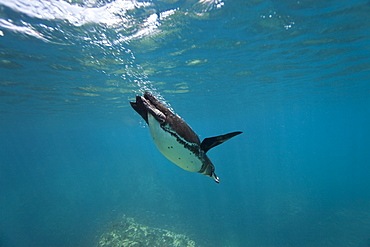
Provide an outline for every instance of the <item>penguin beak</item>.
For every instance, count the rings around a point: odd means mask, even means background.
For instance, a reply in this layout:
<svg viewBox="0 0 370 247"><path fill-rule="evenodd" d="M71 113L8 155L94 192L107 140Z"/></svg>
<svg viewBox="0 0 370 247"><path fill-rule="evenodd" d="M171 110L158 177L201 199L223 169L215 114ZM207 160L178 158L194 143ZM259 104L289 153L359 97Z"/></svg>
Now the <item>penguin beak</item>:
<svg viewBox="0 0 370 247"><path fill-rule="evenodd" d="M213 178L216 183L219 183L220 181L219 177L214 173L213 172L211 177Z"/></svg>

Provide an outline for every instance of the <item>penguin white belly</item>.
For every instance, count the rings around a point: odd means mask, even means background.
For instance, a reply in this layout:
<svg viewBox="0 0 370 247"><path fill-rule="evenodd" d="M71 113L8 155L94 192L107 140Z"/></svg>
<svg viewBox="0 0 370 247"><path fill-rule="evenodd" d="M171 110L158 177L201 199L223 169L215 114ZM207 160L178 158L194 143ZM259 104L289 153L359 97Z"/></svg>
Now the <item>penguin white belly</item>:
<svg viewBox="0 0 370 247"><path fill-rule="evenodd" d="M148 114L148 123L151 135L154 142L159 150L165 157L178 166L185 170L192 172L197 172L202 168L202 163L200 159L196 155L186 148L185 148L183 144L179 143L174 136L162 129L159 122L150 114Z"/></svg>

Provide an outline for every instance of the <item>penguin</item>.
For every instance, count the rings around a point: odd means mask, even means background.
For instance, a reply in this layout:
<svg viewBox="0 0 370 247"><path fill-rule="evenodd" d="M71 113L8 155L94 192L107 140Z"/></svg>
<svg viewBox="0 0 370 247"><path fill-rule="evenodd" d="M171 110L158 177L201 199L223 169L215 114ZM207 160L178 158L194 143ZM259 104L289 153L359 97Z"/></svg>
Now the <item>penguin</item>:
<svg viewBox="0 0 370 247"><path fill-rule="evenodd" d="M195 172L200 173L212 178L217 183L221 182L219 178L215 173L215 168L206 153L212 148L223 143L233 137L242 133L241 131L238 131L218 136L206 138L201 142L198 136L184 120L175 114L157 99L149 92L145 92L143 96L136 95L136 102L130 102L132 107L145 121L149 127L150 133L155 144L159 151L169 160L181 168L190 172Z"/></svg>

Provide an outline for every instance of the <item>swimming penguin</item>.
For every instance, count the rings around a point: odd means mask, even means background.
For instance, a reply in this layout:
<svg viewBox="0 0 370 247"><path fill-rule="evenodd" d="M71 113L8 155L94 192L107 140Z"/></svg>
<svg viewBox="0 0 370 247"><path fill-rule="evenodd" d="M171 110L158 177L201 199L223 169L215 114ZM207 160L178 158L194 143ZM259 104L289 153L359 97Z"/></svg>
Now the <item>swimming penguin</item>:
<svg viewBox="0 0 370 247"><path fill-rule="evenodd" d="M215 182L219 183L219 179L214 172L214 166L206 154L208 150L228 140L233 137L242 133L239 131L213 137L205 138L201 143L197 134L178 116L171 111L151 94L149 92L145 92L143 97L136 95L136 102L130 102L131 105L136 112L145 120L149 127L152 138L158 149L165 157L178 166L187 171L201 173L214 179Z"/></svg>

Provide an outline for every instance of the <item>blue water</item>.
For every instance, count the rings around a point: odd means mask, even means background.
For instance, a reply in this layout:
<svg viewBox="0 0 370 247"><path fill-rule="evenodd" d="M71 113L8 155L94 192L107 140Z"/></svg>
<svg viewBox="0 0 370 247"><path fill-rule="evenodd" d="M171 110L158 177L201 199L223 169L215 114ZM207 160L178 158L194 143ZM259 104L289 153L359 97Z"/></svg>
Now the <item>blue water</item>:
<svg viewBox="0 0 370 247"><path fill-rule="evenodd" d="M248 1L242 0L208 1L154 1L140 2L121 0L80 1L0 0L0 246L97 246L101 235L124 214L145 225L169 230L186 235L202 246L370 246L370 42L369 1L290 1ZM245 132L208 152L221 181L218 185L208 177L182 170L163 157L155 147L145 123L127 102L148 89L168 104L203 138L240 130Z"/></svg>

